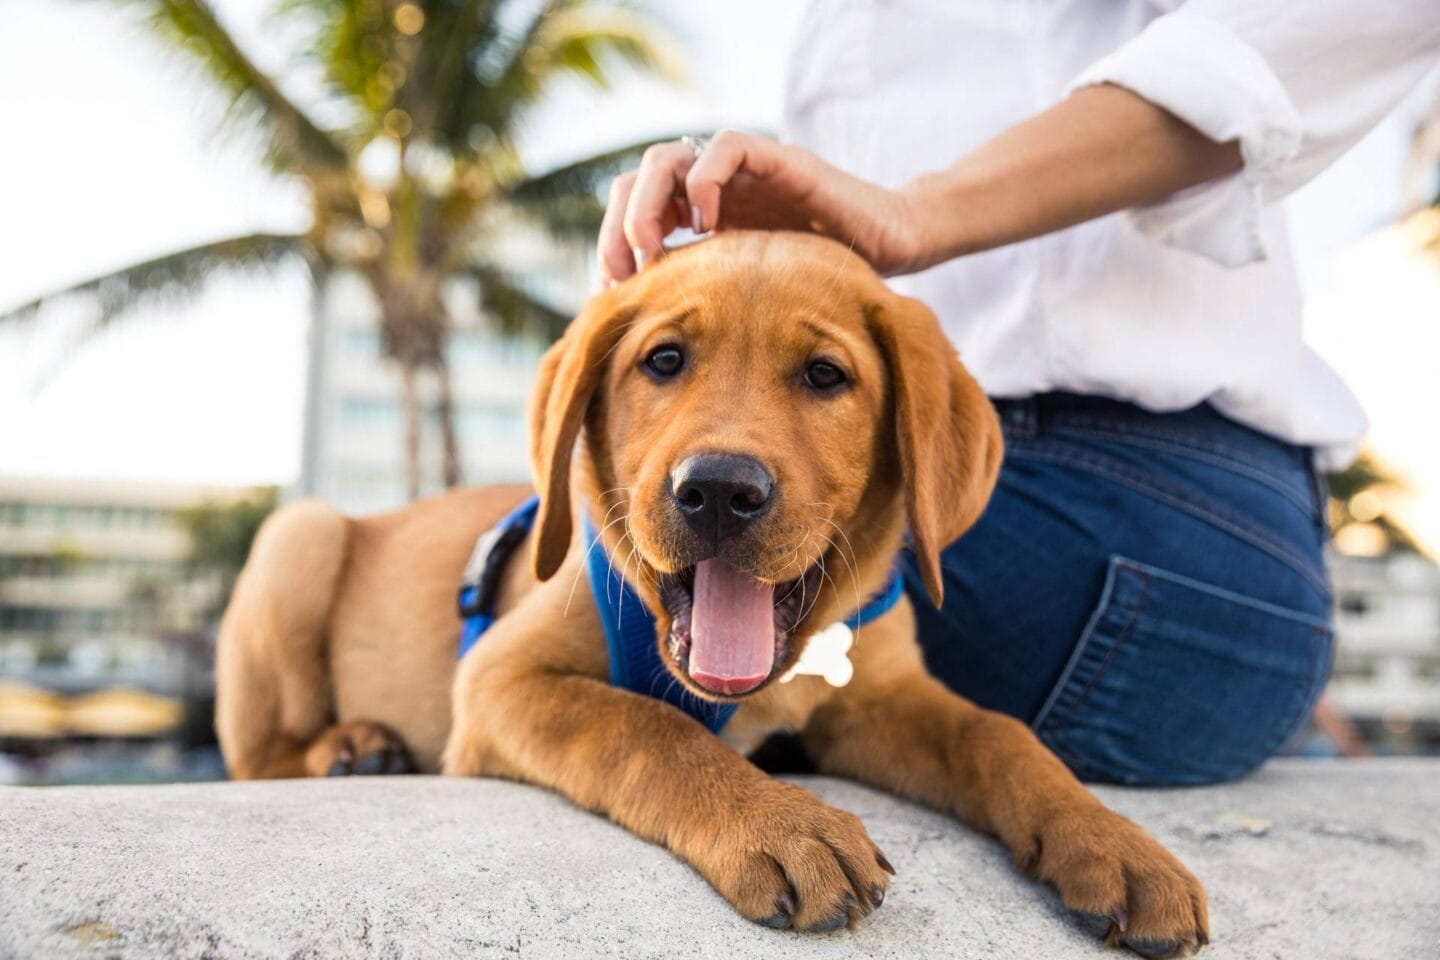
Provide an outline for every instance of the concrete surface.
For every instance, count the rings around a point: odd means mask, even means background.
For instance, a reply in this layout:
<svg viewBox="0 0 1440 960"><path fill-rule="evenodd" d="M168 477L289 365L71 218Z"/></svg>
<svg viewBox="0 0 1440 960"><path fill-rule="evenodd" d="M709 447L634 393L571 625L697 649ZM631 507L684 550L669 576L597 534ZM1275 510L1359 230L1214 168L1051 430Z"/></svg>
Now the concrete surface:
<svg viewBox="0 0 1440 960"><path fill-rule="evenodd" d="M899 871L885 905L855 931L816 936L770 931L743 921L693 872L670 855L546 792L509 783L413 777L233 784L0 790L0 958L225 957L524 957L729 958L969 957L1044 960L1108 956L1062 911L1052 894L1016 877L999 847L944 818L858 786L820 778L801 781L830 802L858 813ZM1179 791L1098 790L1106 801L1154 832L1208 884L1215 942L1201 956L1215 958L1440 958L1440 763L1388 761L1358 765L1277 763L1237 785Z"/></svg>

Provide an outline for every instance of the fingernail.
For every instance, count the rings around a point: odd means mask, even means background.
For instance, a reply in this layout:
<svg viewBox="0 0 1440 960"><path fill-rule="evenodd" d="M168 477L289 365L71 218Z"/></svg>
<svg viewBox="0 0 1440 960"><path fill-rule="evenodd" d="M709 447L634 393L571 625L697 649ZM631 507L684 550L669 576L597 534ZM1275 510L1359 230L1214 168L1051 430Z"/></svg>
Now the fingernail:
<svg viewBox="0 0 1440 960"><path fill-rule="evenodd" d="M606 282L607 289L612 289L619 285L619 280L612 278Z"/></svg>
<svg viewBox="0 0 1440 960"><path fill-rule="evenodd" d="M638 271L645 267L648 258L644 251L638 246L632 248L632 254Z"/></svg>
<svg viewBox="0 0 1440 960"><path fill-rule="evenodd" d="M691 206L691 213L692 229L694 233L699 234L704 232L703 228L701 211L697 206Z"/></svg>

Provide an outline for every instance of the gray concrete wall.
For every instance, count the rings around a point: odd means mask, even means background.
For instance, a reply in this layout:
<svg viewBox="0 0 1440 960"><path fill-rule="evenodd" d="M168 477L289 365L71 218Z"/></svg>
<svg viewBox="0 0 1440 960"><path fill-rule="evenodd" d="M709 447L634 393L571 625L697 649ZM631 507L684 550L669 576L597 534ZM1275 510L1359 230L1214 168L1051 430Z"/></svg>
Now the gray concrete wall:
<svg viewBox="0 0 1440 960"><path fill-rule="evenodd" d="M816 778L801 781L828 801L858 813L899 871L884 906L856 930L815 936L767 930L741 920L693 871L666 853L546 792L508 783L413 777L233 784L0 790L0 958L280 957L873 958L963 957L1044 960L1105 956L1048 892L1016 876L1002 850L949 820L852 784ZM1178 791L1098 790L1105 800L1155 833L1205 882L1210 893L1214 943L1201 956L1221 958L1417 958L1440 959L1440 763L1388 761L1350 765L1280 762L1235 785Z"/></svg>

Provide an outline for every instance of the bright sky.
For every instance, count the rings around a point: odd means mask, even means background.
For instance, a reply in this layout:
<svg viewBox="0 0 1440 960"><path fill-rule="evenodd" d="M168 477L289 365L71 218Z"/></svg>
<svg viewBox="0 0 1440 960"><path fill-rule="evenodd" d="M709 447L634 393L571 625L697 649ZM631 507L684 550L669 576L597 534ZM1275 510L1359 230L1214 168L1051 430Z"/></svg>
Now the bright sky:
<svg viewBox="0 0 1440 960"><path fill-rule="evenodd" d="M0 177L6 195L0 241L0 309L112 267L205 240L261 229L294 229L306 223L304 196L265 174L244 143L214 127L215 103L197 82L101 4L58 4L50 0L7 0L7 23L24 27L0 32ZM217 281L199 301L109 331L64 362L63 324L47 324L40 334L0 333L0 473L255 483L287 483L297 474L307 295L304 278L295 272L264 284L238 279ZM1290 202L1307 301L1307 336L1357 391L1372 417L1374 450L1413 485L1403 515L1432 547L1440 547L1440 445L1434 441L1433 412L1440 409L1440 381L1433 374L1440 348L1440 269L1412 254L1410 241L1397 230L1364 239L1396 217L1410 118L1395 119ZM568 92L538 118L527 139L527 154L538 167L646 135L727 126L776 127L784 59L802 0L729 0L724 4L660 5L684 39L697 84L688 94L627 83L606 101ZM264 40L263 19L273 0L214 0L263 65L280 52Z"/></svg>

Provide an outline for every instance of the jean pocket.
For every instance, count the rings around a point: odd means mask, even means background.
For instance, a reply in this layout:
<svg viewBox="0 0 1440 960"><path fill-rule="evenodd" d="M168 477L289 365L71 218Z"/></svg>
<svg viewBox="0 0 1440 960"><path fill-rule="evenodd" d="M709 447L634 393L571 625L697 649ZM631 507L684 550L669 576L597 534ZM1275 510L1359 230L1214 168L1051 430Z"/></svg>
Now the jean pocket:
<svg viewBox="0 0 1440 960"><path fill-rule="evenodd" d="M1067 665L1034 722L1035 733L1082 778L1133 784L1197 784L1232 779L1254 768L1280 747L1304 721L1329 672L1332 630L1324 620L1117 556L1111 558L1101 599Z"/></svg>

